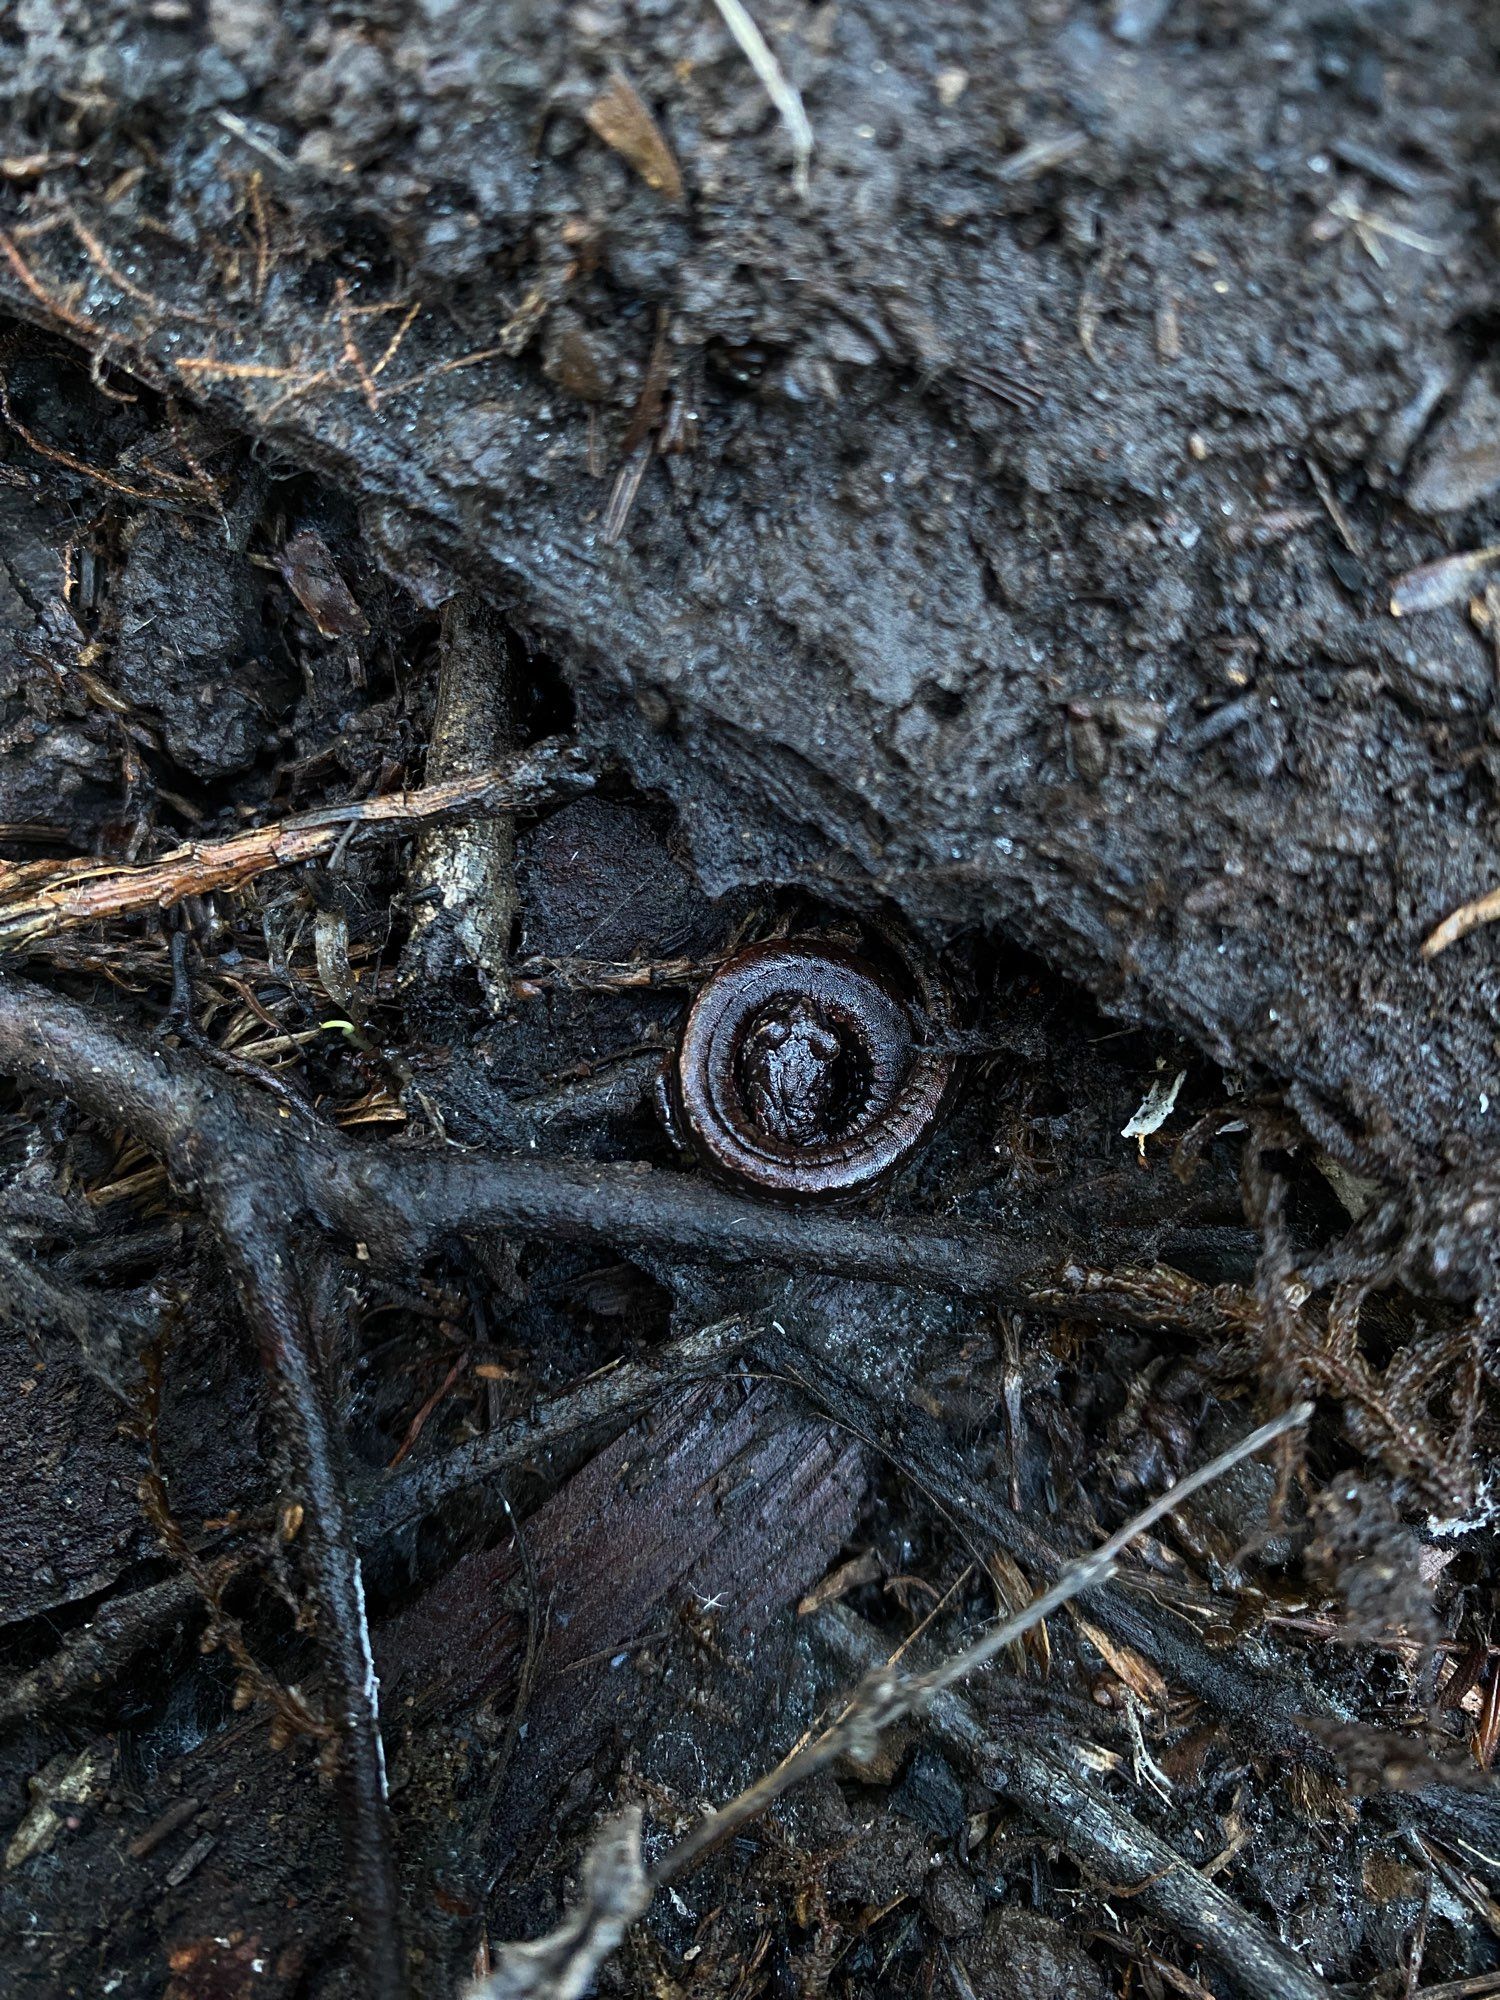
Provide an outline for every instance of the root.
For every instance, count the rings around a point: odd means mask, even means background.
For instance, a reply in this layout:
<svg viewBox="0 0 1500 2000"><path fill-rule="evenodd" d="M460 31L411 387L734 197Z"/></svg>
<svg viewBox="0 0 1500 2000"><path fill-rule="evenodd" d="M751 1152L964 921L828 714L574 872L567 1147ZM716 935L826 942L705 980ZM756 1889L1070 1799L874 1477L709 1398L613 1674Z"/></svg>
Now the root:
<svg viewBox="0 0 1500 2000"><path fill-rule="evenodd" d="M187 1050L173 1050L101 1013L15 976L0 976L0 1070L29 1085L62 1093L96 1120L125 1127L160 1159L178 1186L195 1191L223 1245L264 1360L293 1489L285 1509L312 1603L327 1682L327 1716L346 1808L351 1907L365 1956L365 1991L377 2000L398 2000L406 1989L397 1923L399 1900L357 1538L441 1498L425 1466L390 1484L365 1522L358 1523L343 1469L338 1413L313 1332L302 1274L309 1223L372 1264L410 1268L454 1235L488 1230L629 1247L675 1259L746 1260L964 1294L1019 1307L1088 1313L1085 1275L1041 1248L1055 1239L1055 1214L1038 1210L1030 1234L1003 1238L908 1220L871 1221L750 1202L693 1177L625 1164L374 1148L307 1119ZM564 1417L569 1426L628 1405L651 1388L649 1368L588 1393ZM449 1485L462 1485L523 1442L502 1432L449 1462ZM670 1365L712 1364L733 1353L748 1329L711 1328ZM1126 1260L1150 1256L1141 1234L1105 1246Z"/></svg>

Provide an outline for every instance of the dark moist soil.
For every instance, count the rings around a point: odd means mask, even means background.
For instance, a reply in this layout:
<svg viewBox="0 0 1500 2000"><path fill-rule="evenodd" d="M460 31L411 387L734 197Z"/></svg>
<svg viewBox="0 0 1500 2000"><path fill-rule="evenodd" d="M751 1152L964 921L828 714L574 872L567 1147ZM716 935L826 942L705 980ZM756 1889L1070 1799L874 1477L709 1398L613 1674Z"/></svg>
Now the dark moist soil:
<svg viewBox="0 0 1500 2000"><path fill-rule="evenodd" d="M1487 928L1424 958L1433 926L1495 885L1500 651L1500 316L1500 20L1481 0L820 0L753 9L813 128L809 169L715 5L22 1L0 19L0 846L0 1326L0 1990L183 2000L455 1993L495 1947L557 1923L601 1816L640 1805L649 1862L830 1713L868 1648L951 1648L1264 1414L1317 1397L1307 1436L1209 1489L932 1723L819 1776L662 1893L599 1976L614 1994L1045 1996L1498 1993L1493 1328L1500 1193L1496 943ZM935 1140L881 1193L820 1220L707 1188L661 1128L653 1085L693 991L738 941L879 921L919 935L961 997L963 1076ZM584 753L469 830L364 839L139 913L16 929L52 862L143 862L327 806L461 777L562 733ZM486 1159L532 1161L578 1201L461 1203L443 1174ZM391 1808L361 1783L357 1550L380 1693ZM859 1277L859 1243L915 1244L930 1291ZM1121 1132L1154 1088L1171 1106L1140 1141ZM376 1193L364 1218L337 1177L347 1158Z"/></svg>

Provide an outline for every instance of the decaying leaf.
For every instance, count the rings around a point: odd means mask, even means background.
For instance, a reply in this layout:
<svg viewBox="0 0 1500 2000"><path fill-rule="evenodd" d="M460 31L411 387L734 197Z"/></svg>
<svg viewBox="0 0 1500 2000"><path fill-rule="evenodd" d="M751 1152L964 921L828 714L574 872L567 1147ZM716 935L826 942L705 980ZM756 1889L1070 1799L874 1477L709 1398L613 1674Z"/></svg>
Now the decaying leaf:
<svg viewBox="0 0 1500 2000"><path fill-rule="evenodd" d="M327 544L315 530L305 529L292 536L276 558L276 565L292 593L323 637L360 637L369 631L368 622L338 568Z"/></svg>
<svg viewBox="0 0 1500 2000"><path fill-rule="evenodd" d="M1181 1069L1169 1083L1164 1075L1155 1080L1143 1101L1121 1130L1121 1137L1137 1139L1140 1156L1144 1159L1144 1141L1164 1125L1174 1108L1187 1073Z"/></svg>
<svg viewBox="0 0 1500 2000"><path fill-rule="evenodd" d="M596 135L624 158L646 184L675 205L684 197L681 176L674 156L655 118L625 73L616 67L607 86L592 100L583 116Z"/></svg>

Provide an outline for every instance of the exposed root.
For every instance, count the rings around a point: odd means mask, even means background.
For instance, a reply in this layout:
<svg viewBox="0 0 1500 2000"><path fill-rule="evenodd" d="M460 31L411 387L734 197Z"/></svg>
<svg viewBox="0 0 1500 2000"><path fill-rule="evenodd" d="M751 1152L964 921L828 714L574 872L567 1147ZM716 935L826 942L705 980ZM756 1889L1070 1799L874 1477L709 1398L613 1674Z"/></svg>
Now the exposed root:
<svg viewBox="0 0 1500 2000"><path fill-rule="evenodd" d="M348 1806L346 1821L358 1950L369 2000L400 2000L408 1989L398 1920L399 1886L391 1835L378 1695L360 1562L354 1540L337 1415L319 1363L290 1233L280 1220L280 1193L245 1176L238 1163L225 1162L213 1209L274 1387L305 1514L298 1530L334 1712L337 1775Z"/></svg>
<svg viewBox="0 0 1500 2000"><path fill-rule="evenodd" d="M1088 1316L1094 1305L1080 1268L1057 1259L1053 1213L1039 1207L1025 1232L1009 1237L911 1219L868 1220L809 1210L782 1209L738 1196L696 1177L623 1163L443 1152L392 1154L289 1119L284 1107L229 1088L222 1073L184 1054L166 1055L158 1046L88 1009L33 985L0 980L0 1069L68 1097L109 1124L124 1121L186 1187L197 1183L211 1160L254 1161L277 1190L283 1213L303 1212L379 1266L414 1264L452 1234L498 1230L588 1243L619 1244L680 1259L766 1263ZM1126 1264L1151 1254L1148 1232L1122 1231L1099 1247Z"/></svg>

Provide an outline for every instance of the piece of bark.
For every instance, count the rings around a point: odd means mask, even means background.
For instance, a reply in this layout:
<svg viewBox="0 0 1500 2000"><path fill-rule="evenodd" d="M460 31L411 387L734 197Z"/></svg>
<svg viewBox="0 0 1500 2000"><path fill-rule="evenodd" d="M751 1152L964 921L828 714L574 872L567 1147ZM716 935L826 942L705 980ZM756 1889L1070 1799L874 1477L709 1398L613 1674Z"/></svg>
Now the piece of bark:
<svg viewBox="0 0 1500 2000"><path fill-rule="evenodd" d="M449 1992L468 1961L485 1881L509 1852L538 1836L557 1790L622 1730L635 1729L643 1743L682 1729L713 1750L684 1684L641 1672L641 1641L708 1600L718 1642L774 1684L795 1636L795 1601L826 1568L854 1526L864 1480L861 1447L766 1384L747 1393L738 1384L696 1385L623 1433L523 1524L541 1630L526 1727L488 1832L485 1758L473 1764L475 1740L494 1742L510 1712L527 1649L526 1571L512 1539L470 1557L374 1632L398 1828L407 1860L407 1920L425 1929L424 1992ZM43 1941L28 1963L49 1991L96 1982L100 1932L136 1965L170 1973L177 2000L224 1994L275 2000L330 1980L329 1947L342 1936L340 1858L329 1794L307 1749L270 1750L264 1710L252 1708L179 1755L172 1721L146 1736L156 1776L120 1799L123 1812L58 1832L59 1868L25 1867L0 1880L0 1923L26 1924ZM767 1705L747 1704L748 1755L769 1758ZM161 1833L162 1816L180 1791L204 1802L203 1814ZM75 1893L84 1878L99 1886L87 1910ZM487 1509L497 1527L506 1515L492 1490ZM729 1762L712 1781L733 1785ZM217 1843L192 1855L209 1832Z"/></svg>
<svg viewBox="0 0 1500 2000"><path fill-rule="evenodd" d="M777 1605L793 1605L852 1528L862 1477L858 1444L818 1415L789 1413L782 1390L762 1383L747 1397L739 1385L699 1384L686 1389L659 1418L632 1425L540 1510L526 1530L541 1596L551 1607L544 1639L542 1687L535 1708L540 1763L568 1771L581 1738L597 1726L591 1702L615 1706L610 1663L651 1633L664 1605L715 1596L724 1642L743 1647ZM480 1606L499 1604L524 1573L513 1541L468 1557L377 1634L375 1657L393 1714L412 1696L422 1716L450 1714L513 1684L525 1644L523 1619L475 1615Z"/></svg>
<svg viewBox="0 0 1500 2000"><path fill-rule="evenodd" d="M795 1628L794 1604L853 1531L865 1479L862 1446L767 1383L748 1391L737 1382L694 1386L616 1439L534 1516L522 1532L530 1569L513 1539L468 1557L375 1635L385 1708L395 1730L468 1732L474 1715L510 1718L526 1675L525 1725L499 1790L493 1827L474 1823L468 1851L456 1854L446 1812L430 1823L448 1923L433 1921L431 1947L461 1964L489 1884L545 1835L557 1800L607 1740L614 1756L632 1744L639 1766L662 1782L680 1781L671 1744L696 1746L687 1762L699 1783L731 1789L736 1758L770 1761L777 1747L769 1734ZM664 1679L660 1662L681 1656L683 1621L706 1620L716 1652L738 1663L737 1679L756 1692L737 1703L740 1723L698 1721L681 1667ZM488 1806L481 1783L466 1789L461 1780L449 1810L483 1818ZM528 1630L535 1618L535 1655L526 1674Z"/></svg>

